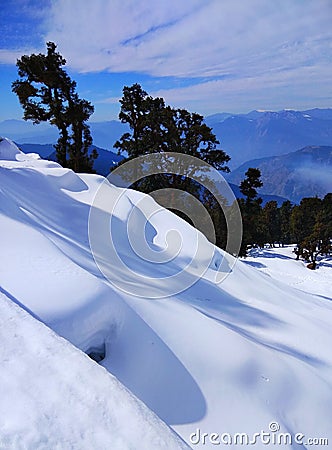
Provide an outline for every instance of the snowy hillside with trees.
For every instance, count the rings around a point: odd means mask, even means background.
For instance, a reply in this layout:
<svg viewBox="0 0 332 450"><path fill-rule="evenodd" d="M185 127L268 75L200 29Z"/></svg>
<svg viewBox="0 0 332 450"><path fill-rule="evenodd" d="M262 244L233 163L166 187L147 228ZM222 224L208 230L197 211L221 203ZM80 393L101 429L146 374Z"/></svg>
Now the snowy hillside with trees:
<svg viewBox="0 0 332 450"><path fill-rule="evenodd" d="M306 269L308 277L320 276L320 268L313 275L302 264L277 251L253 256L242 262L210 244L202 234L174 214L160 207L154 215L155 201L144 194L115 187L96 174L77 174L53 162L42 160L35 154L24 155L10 140L3 139L0 143L1 328L0 372L2 399L1 403L0 448L13 449L171 449L186 448L184 441L193 448L213 448L217 445L239 446L237 439L255 440L255 448L266 448L261 433L266 432L270 439L286 439L283 449L303 448L314 438L332 442L332 350L330 345L332 317L332 291L328 282L317 292L314 287L315 278L302 291L294 281ZM120 260L100 245L100 255L92 254L88 220L99 189L104 190L110 200L118 199L117 208L110 218L108 204L98 203L98 215L116 223L112 235ZM174 243L170 238L170 230L182 239L179 252L170 259ZM293 281L287 283L289 262L294 266ZM199 242L200 252L197 256L192 242ZM107 277L101 272L98 258L106 269ZM286 273L275 276L283 263ZM152 248L154 259L144 258ZM94 236L101 245L104 234ZM128 229L137 239L128 239ZM182 285L183 280L189 281L186 290ZM247 434L235 439L236 432ZM278 269L269 261L278 261ZM90 355L98 364L82 352Z"/></svg>

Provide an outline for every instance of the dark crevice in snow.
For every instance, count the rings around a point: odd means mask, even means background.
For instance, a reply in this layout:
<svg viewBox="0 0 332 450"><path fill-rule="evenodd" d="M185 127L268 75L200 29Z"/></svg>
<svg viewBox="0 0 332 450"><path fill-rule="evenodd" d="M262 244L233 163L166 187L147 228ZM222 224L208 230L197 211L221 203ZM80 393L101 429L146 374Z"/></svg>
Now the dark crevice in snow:
<svg viewBox="0 0 332 450"><path fill-rule="evenodd" d="M105 341L103 344L97 347L92 347L88 349L86 353L90 358L98 363L99 363L105 359L106 353L106 348Z"/></svg>

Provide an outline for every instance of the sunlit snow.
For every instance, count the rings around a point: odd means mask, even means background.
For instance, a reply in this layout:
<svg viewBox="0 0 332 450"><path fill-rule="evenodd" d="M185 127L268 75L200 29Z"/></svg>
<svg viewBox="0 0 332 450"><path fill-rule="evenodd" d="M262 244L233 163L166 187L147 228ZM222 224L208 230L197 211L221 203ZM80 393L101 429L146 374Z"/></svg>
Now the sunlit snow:
<svg viewBox="0 0 332 450"><path fill-rule="evenodd" d="M130 248L125 234L130 214L135 210L137 227L143 223L137 199L145 196L126 190L120 201L117 218L117 247L132 271L123 271L114 264L114 280L125 275L128 286L138 286L140 297L120 289L112 281L112 269L106 280L97 267L89 246L88 221L91 204L104 179L96 175L79 175L54 163L21 153L10 140L1 140L0 148L1 327L0 374L2 397L1 403L0 448L13 449L60 448L129 449L178 449L185 445L162 421L172 428L193 448L216 448L207 438L196 443L197 433L247 433L251 436L261 430L268 430L271 423L278 423L281 432L332 439L332 350L331 346L332 300L330 263L313 273L292 258L291 248L271 250L237 262L228 254L223 260L231 272L219 285L215 281L216 266L211 264L197 282L181 293L175 285L171 297L151 299L151 285L169 293L171 280L163 281L164 276L177 269L185 271L184 259L191 254L192 242L198 232L168 211L163 211L146 225L152 242L162 250L168 228L181 235L183 246L181 257L162 263L143 263L139 254ZM98 365L70 344L87 353L105 349L105 358ZM209 253L212 244L199 237ZM108 184L110 198L118 188ZM215 255L222 259L223 251L214 248ZM283 448L298 448L293 442ZM202 258L194 262L198 266L204 262Z"/></svg>

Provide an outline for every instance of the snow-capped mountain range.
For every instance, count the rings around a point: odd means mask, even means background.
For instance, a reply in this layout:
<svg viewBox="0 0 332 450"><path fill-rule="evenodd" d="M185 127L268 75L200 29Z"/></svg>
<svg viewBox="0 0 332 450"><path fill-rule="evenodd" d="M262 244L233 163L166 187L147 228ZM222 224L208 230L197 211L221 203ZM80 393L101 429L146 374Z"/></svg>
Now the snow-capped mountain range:
<svg viewBox="0 0 332 450"><path fill-rule="evenodd" d="M318 146L327 145L332 145L332 109L317 109L303 111L283 110L278 112L266 111L252 111L247 114L236 114L224 113L216 114L206 117L205 122L212 128L218 139L222 148L232 157L231 163L232 169L249 160L271 156L276 156L289 153L310 145ZM55 143L58 137L56 128L44 123L37 125L21 120L7 120L0 123L0 135L5 136L21 144L25 143L46 144ZM91 132L95 145L111 151L115 142L124 133L128 131L127 125L115 120L102 122L90 122Z"/></svg>
<svg viewBox="0 0 332 450"><path fill-rule="evenodd" d="M240 181L239 174L244 177L243 168L248 167L254 167L262 163L264 186L261 193L282 198L277 199L279 205L285 197L297 203L304 196L324 195L331 190L328 180L330 174L325 170L329 163L325 158L326 152L320 152L320 148L332 146L332 109L313 109L304 111L283 110L278 112L266 111L252 111L247 114L238 114L222 113L209 116L205 119L206 123L211 126L221 144L222 148L231 156L230 166L233 172L228 179L237 185ZM39 144L38 149L34 148L42 157L55 159L55 155L50 156L54 151L52 145L57 139L57 130L49 125L45 124L34 125L27 122L15 120L8 120L0 123L0 135L6 136L14 140L25 152L31 150L31 144ZM105 176L108 172L110 167L119 160L119 156L112 149L115 142L128 128L126 124L114 120L106 122L90 122L92 135L100 157L95 163L96 172ZM299 150L310 147L316 149L315 163L312 168L308 164L304 169L303 162L307 163L309 158L303 158L303 152ZM281 182L273 183L273 173L276 161L283 166L281 172L285 179ZM306 183L303 187L303 181L296 173L305 171ZM323 173L323 179L319 178L319 173ZM322 179L326 180L322 186ZM287 177L291 179L290 185Z"/></svg>

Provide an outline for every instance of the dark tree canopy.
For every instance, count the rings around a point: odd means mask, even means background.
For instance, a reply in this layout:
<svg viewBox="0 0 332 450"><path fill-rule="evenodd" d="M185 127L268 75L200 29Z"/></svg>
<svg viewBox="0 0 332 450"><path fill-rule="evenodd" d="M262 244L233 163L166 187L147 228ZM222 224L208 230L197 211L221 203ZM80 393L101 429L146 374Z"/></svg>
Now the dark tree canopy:
<svg viewBox="0 0 332 450"><path fill-rule="evenodd" d="M207 162L218 170L229 171L227 164L230 158L223 150L217 149L218 141L210 128L203 121L203 116L196 113L191 113L184 109L175 109L165 105L164 99L158 97L154 98L148 95L138 83L130 87L124 87L123 96L120 101L122 107L118 118L124 123L128 123L132 133L126 133L113 145L120 152L127 152L130 159L142 155L157 152L179 152L197 157Z"/></svg>
<svg viewBox="0 0 332 450"><path fill-rule="evenodd" d="M257 168L250 168L246 171L245 175L245 179L240 183L240 190L242 194L246 197L247 202L250 202L257 198L257 188L259 188L263 186L263 184L260 178L261 177L261 173L259 169Z"/></svg>
<svg viewBox="0 0 332 450"><path fill-rule="evenodd" d="M257 188L262 187L263 184L260 179L261 173L259 169L253 168L249 168L245 174L245 179L240 184L240 191L246 198L238 200L242 216L243 226L243 234L242 243L240 251L240 256L246 256L248 245L264 245L264 227L262 215L262 208L261 206L262 200L257 193Z"/></svg>
<svg viewBox="0 0 332 450"><path fill-rule="evenodd" d="M292 236L290 224L291 216L293 208L291 201L287 200L285 201L284 201L279 209L280 225L280 240L283 245L286 244L291 244L292 242Z"/></svg>
<svg viewBox="0 0 332 450"><path fill-rule="evenodd" d="M243 224L243 239L240 256L246 256L248 248L252 246L263 247L267 244L271 246L289 244L295 244L294 252L297 260L303 259L309 263L308 267L312 269L316 269L318 262L320 256L332 254L332 194L328 193L323 199L317 197L307 198L303 198L299 205L293 205L290 201L286 201L278 208L276 201L268 201L263 208L256 200L248 202L248 200L242 199L238 200L242 214Z"/></svg>
<svg viewBox="0 0 332 450"><path fill-rule="evenodd" d="M23 55L17 62L18 74L20 78L12 83L12 91L16 93L24 111L24 120L31 120L36 124L47 121L59 129L59 138L55 147L58 162L65 167L69 167L76 171L84 171L91 172L94 160L97 156L95 151L90 158L88 154L88 149L92 142L89 126L86 123L94 111L94 107L86 100L80 99L76 91L76 82L72 80L63 68L67 61L56 51L56 45L52 42L47 42L47 54L40 54Z"/></svg>
<svg viewBox="0 0 332 450"><path fill-rule="evenodd" d="M123 123L128 123L131 132L124 134L113 146L118 149L118 153L127 152L128 156L126 160L153 153L161 153L165 155L165 162L169 151L193 156L204 161L216 169L228 172L227 162L231 159L223 150L217 149L218 141L210 128L203 122L203 116L196 113L192 113L184 109L176 109L166 105L163 98L154 98L148 95L138 83L130 87L124 87L122 97L120 101L121 107L119 118ZM217 245L224 246L225 238L225 221L220 207L211 194L197 181L198 172L196 163L183 167L185 175L168 174L160 167L160 174L143 178L131 187L148 193L165 188L171 188L187 192L203 202L215 224ZM180 194L175 200L174 192L162 201L158 201L187 220L187 218L178 211ZM184 206L188 207L188 197L183 196ZM204 174L200 173L199 177L203 182Z"/></svg>
<svg viewBox="0 0 332 450"><path fill-rule="evenodd" d="M332 194L327 194L323 200L317 197L309 198L303 198L300 203L294 207L291 217L290 224L296 246L295 252L298 259L302 258L311 263L311 268L315 269L317 265L317 259L319 255L332 253L332 246L331 242L332 236L332 228L331 224L332 214Z"/></svg>
<svg viewBox="0 0 332 450"><path fill-rule="evenodd" d="M276 245L274 244L281 241L281 225L280 210L278 209L278 205L276 201L273 200L266 203L262 210L262 225L266 243L269 243L271 247Z"/></svg>

